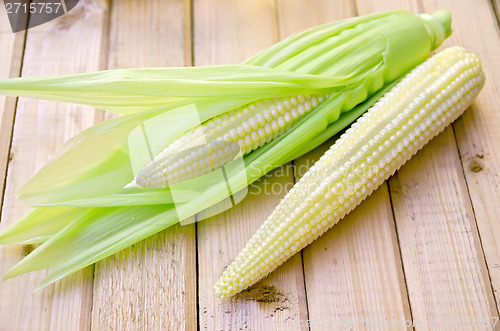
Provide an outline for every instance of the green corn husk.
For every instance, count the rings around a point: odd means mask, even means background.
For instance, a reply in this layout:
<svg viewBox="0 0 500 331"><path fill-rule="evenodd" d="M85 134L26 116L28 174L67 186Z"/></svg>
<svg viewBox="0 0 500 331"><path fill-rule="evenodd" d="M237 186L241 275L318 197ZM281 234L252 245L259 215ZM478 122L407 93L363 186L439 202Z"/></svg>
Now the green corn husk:
<svg viewBox="0 0 500 331"><path fill-rule="evenodd" d="M0 93L84 104L125 115L96 125L69 140L48 165L35 175L19 192L19 197L36 209L0 233L0 244L25 243L44 243L3 276L7 278L35 270L50 268L52 273L40 283L42 287L116 252L186 218L196 216L227 198L227 183L210 173L190 180L177 187L168 187L164 189L122 189L134 176L130 158L133 148L128 139L133 130L158 117L171 124L161 137L162 144L168 144L187 131L195 128L197 123L179 117L185 107L195 106L201 122L262 98L280 97L302 93L329 93L331 97L283 135L243 157L244 170L228 167L227 174L233 192L238 192L273 168L286 163L313 149L347 126L364 112L403 75L420 63L451 33L449 11L419 16L403 11L393 11L344 20L312 28L283 40L240 65L187 68L159 68L111 70L94 73L48 77L25 77L0 81Z"/></svg>

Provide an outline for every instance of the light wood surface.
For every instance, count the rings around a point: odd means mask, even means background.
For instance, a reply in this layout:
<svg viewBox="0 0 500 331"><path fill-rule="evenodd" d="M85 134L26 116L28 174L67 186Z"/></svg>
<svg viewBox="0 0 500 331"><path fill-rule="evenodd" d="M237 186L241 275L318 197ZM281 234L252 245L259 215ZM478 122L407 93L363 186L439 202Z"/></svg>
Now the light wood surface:
<svg viewBox="0 0 500 331"><path fill-rule="evenodd" d="M29 99L19 97L15 119L2 213L1 228L7 226L26 213L27 209L16 197L15 193L21 186L25 182L43 166L65 141L77 133L95 123L96 113L90 107ZM107 1L84 1L82 5L61 18L28 30L23 60L22 75L27 76L85 72L103 69L102 54L108 51L102 48L107 44L108 5ZM55 285L34 293L35 286L48 272L42 271L20 276L12 280L0 283L0 330L58 330L89 329L92 303L92 281L93 267L89 267L72 275ZM0 272L4 273L24 256L34 249L32 245L24 246L0 246Z"/></svg>
<svg viewBox="0 0 500 331"><path fill-rule="evenodd" d="M176 225L97 263L94 275L92 326L96 329L158 329L171 330L178 327L187 330L195 330L197 325L196 306L196 251L195 224L183 227ZM119 68L191 65L191 56L190 25L184 22L190 20L190 2L181 0L165 2L161 0L150 0L146 1L112 1L111 10L109 47L107 61L107 68L112 69ZM106 114L106 118L115 117L110 114Z"/></svg>
<svg viewBox="0 0 500 331"><path fill-rule="evenodd" d="M6 14L0 9L0 78L8 77L86 72L109 68L204 65L238 63L294 32L329 21L386 10L397 9L431 13L442 8L452 9L454 34L441 46L460 45L475 53L481 59L487 79L486 85L474 104L455 124L436 138L352 213L320 238L252 288L235 298L220 300L213 295L213 284L288 190L333 142L334 138L301 158L270 173L251 186L247 198L230 210L195 224L172 227L36 293L34 289L47 271L34 272L0 283L0 330L216 330L431 329L455 329L500 329L500 323L492 327L500 307L500 179L500 59L499 0L175 0L85 0L69 13L53 21L27 31L11 34ZM114 116L85 106L0 96L0 211L0 230L28 211L14 194L70 137L96 122ZM4 273L35 247L28 246L0 246L0 273ZM390 328L375 324L385 321L406 323L402 328ZM477 324L486 319L491 325Z"/></svg>
<svg viewBox="0 0 500 331"><path fill-rule="evenodd" d="M490 279L496 297L497 311L500 307L500 204L498 203L500 195L500 146L496 143L500 138L500 118L499 114L500 96L499 92L500 80L500 46L498 18L494 13L490 1L483 1L466 2L461 6L457 6L453 11L455 22L467 21L469 26L465 29L455 28L455 32L447 42L448 45L457 44L471 50L481 59L487 79L483 90L472 107L453 126L463 172L465 176L468 194L472 203L472 218L474 233L479 230L480 242L485 257ZM453 6L454 1L424 1L427 10L434 10L439 7Z"/></svg>

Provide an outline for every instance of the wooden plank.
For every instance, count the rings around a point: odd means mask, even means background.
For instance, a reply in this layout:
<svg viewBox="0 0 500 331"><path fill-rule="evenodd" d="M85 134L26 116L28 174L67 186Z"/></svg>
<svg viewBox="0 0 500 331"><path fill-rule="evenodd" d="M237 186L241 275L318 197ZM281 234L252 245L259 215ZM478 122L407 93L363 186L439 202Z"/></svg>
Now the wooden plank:
<svg viewBox="0 0 500 331"><path fill-rule="evenodd" d="M96 264L92 319L92 328L122 330L174 330L197 330L196 303L196 246L195 225L187 226L174 226L128 248ZM191 64L190 23L190 2L181 0L167 2L160 0L146 1L114 1L111 8L110 49L108 56L108 68L115 68L165 66L182 66Z"/></svg>
<svg viewBox="0 0 500 331"><path fill-rule="evenodd" d="M358 15L364 15L376 12L386 11L393 10L405 10L418 13L420 11L419 0L403 0L405 1L397 0L371 1L369 0L355 0L358 10Z"/></svg>
<svg viewBox="0 0 500 331"><path fill-rule="evenodd" d="M485 87L477 103L455 125L457 135L462 142L460 146L461 157L457 151L457 146L452 128L448 128L399 171L390 182L390 187L396 220L412 313L414 320L424 324L431 323L442 327L448 320L455 328L464 329L468 318L472 319L472 323L478 323L485 319L498 315L477 229L474 211L478 217L477 221L488 228L485 234L490 240L495 238L494 229L498 229L498 206L485 207L482 202L472 207L461 161L469 154L464 154L464 150L476 152L487 144L492 147L491 153L495 155L494 137L499 137L498 130L489 118L489 125L475 115L483 112L482 100L493 97L494 92ZM494 34L498 54L499 47L497 31L491 28L494 24L491 8L477 2L473 4L466 1L423 1L423 11L432 12L441 8L451 8L454 14L454 37L443 44L447 46L458 44L475 51L482 42ZM472 193L483 197L491 203L499 195L498 184L495 192L495 182L483 177L484 181L474 188L469 184ZM479 38L471 27L474 17L477 25L488 24L488 31ZM491 262L498 263L498 244ZM470 36L470 41L468 45L462 41L460 36ZM485 113L493 114L494 108L485 106ZM466 176L470 178L475 175L465 168ZM470 145L469 138L479 145ZM492 52L491 42L488 46L488 52ZM493 63L484 66L494 68ZM481 15L475 10L481 8ZM473 138L472 132L479 134Z"/></svg>
<svg viewBox="0 0 500 331"><path fill-rule="evenodd" d="M92 313L92 328L98 330L196 330L197 319L196 314L196 284L195 235L194 226L185 227L175 226L167 230L163 231L108 258L96 264L95 270L94 301Z"/></svg>
<svg viewBox="0 0 500 331"><path fill-rule="evenodd" d="M191 66L191 59L190 2L186 0L177 0L169 2L157 0L148 0L137 2L121 2L113 3L111 11L112 15L110 25L110 47L108 55L108 69L138 67Z"/></svg>
<svg viewBox="0 0 500 331"><path fill-rule="evenodd" d="M483 318L497 316L494 300L474 222L474 217L461 169L452 130L447 129L404 166L390 181L390 185L407 284L413 318L417 321L443 323L445 318Z"/></svg>
<svg viewBox="0 0 500 331"><path fill-rule="evenodd" d="M395 232L394 222L387 187L383 186L351 214L311 245L303 250L304 269L309 316L311 330L320 329L325 326L334 327L353 320L358 329L364 321L368 327L371 321L390 320L395 322L411 318ZM335 2L325 1L315 2L315 6L295 0L290 7L290 1L282 1L279 6L281 30L283 34L291 34L290 27L300 30L312 25L354 16L356 7L364 14L382 9L372 7L365 9L365 2L355 4L351 1ZM333 143L334 139L295 161L297 177L301 177L307 170ZM297 20L299 16L307 19Z"/></svg>
<svg viewBox="0 0 500 331"><path fill-rule="evenodd" d="M20 75L25 36L25 31L16 33L12 33L7 14L2 11L0 15L0 48L2 51L2 55L0 58L0 78L18 77ZM6 172L9 156L16 102L16 98L10 97L0 96L0 187L0 212L2 207Z"/></svg>
<svg viewBox="0 0 500 331"><path fill-rule="evenodd" d="M228 0L195 0L193 4L194 36L194 59L195 65L232 64L241 62L279 40L276 18L276 11L272 0L259 0L246 3L236 4Z"/></svg>
<svg viewBox="0 0 500 331"><path fill-rule="evenodd" d="M495 12L497 22L500 24L500 0L492 0L491 2Z"/></svg>
<svg viewBox="0 0 500 331"><path fill-rule="evenodd" d="M473 52L480 58L487 78L485 86L472 107L454 124L454 128L464 172L483 249L498 309L500 310L500 234L498 230L500 226L500 207L497 200L500 195L500 147L497 142L500 137L500 119L497 112L500 107L500 96L497 89L500 84L500 33L497 19L492 10L491 3L486 0L472 2L464 1L424 1L426 10L431 11L441 8L452 8L455 30L447 44L451 45L455 44L460 45Z"/></svg>
<svg viewBox="0 0 500 331"><path fill-rule="evenodd" d="M28 210L21 202L16 199L15 191L46 163L68 138L94 123L94 109L88 107L19 98L14 129L11 158L9 165L4 205L2 213L2 227L10 224ZM64 74L98 70L102 68L101 53L105 44L107 35L108 4L105 0L83 1L69 13L55 20L28 31L22 74L23 76ZM92 298L92 266L38 292L33 293L35 287L42 278L47 275L46 271L31 273L0 283L0 317L2 328L20 330L76 330L89 329ZM31 245L25 246L0 246L0 274L5 272L33 249Z"/></svg>
<svg viewBox="0 0 500 331"><path fill-rule="evenodd" d="M314 26L320 24L325 23L344 18L355 16L355 5L354 1L348 0L333 1L319 0L308 0L304 1L294 0L278 0L278 12L280 31L280 37L284 38L292 34Z"/></svg>
<svg viewBox="0 0 500 331"><path fill-rule="evenodd" d="M302 266L300 255L296 256L251 289L234 298L222 300L215 297L213 287L223 270L235 257L256 230L269 214L287 190L293 185L293 173L290 167L285 167L272 175L268 176L251 186L249 193L245 200L227 212L198 223L199 301L199 312L200 328L206 330L217 330L221 329L234 330L248 329L253 330L281 330L291 328L289 322L293 319L307 319L307 309L304 294ZM274 1L265 0L238 2L230 1L199 0L194 2L195 65L237 63L278 41L278 34ZM268 192L272 187L277 194L264 193L267 187Z"/></svg>

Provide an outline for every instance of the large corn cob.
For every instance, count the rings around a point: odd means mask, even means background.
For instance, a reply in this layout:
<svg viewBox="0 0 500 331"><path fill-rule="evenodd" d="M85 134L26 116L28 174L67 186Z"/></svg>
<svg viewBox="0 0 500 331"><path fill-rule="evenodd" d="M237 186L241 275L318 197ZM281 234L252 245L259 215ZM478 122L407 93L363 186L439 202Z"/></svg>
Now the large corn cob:
<svg viewBox="0 0 500 331"><path fill-rule="evenodd" d="M22 232L16 241L41 240L32 225L50 225L43 234L48 240L5 275L9 277L46 267L51 268L51 273L40 285L45 286L75 271L131 245L187 217L193 216L223 202L229 191L238 192L273 168L296 158L319 145L354 120L395 80L422 62L451 32L451 16L449 11L439 11L431 15L416 15L402 11L393 11L339 21L312 28L283 40L240 65L185 68L153 68L112 70L93 73L50 77L24 77L0 81L0 93L85 104L127 115L97 124L70 140L52 161L31 179L18 193L19 197L33 206L72 206L79 211L55 227L53 222L43 221L36 212L18 222L8 236ZM143 165L145 153L149 153L151 165L138 176L142 187L164 186L214 168L228 160L240 149L245 152L264 141L260 136L247 145L247 126L234 123L245 131L241 144L210 135L211 127L196 127L198 118L202 123L243 106L239 111L245 115L245 104L251 104L263 99L289 97L300 94L324 95L326 100L313 109L282 135L271 122L267 122L270 133L265 138L273 140L243 157L244 171L226 171L223 180L219 172L178 185L171 190L121 190L137 174L134 170ZM183 118L185 107L190 111L196 108L198 117ZM196 150L196 140L209 143L205 150ZM154 156L165 147L164 164ZM43 207L42 213L47 221L52 209ZM204 156L205 168L192 160ZM226 155L220 160L214 159L223 147ZM186 131L189 138L184 138L167 147ZM175 155L178 165L174 165L169 155ZM0 242L6 238L0 232ZM257 133L265 132L265 125Z"/></svg>
<svg viewBox="0 0 500 331"><path fill-rule="evenodd" d="M275 139L289 129L308 113L324 101L329 95L299 95L297 96L277 99L264 99L218 116L206 122L173 142L153 159L136 177L133 182L125 187L161 188L207 173L231 161L240 153L244 155Z"/></svg>
<svg viewBox="0 0 500 331"><path fill-rule="evenodd" d="M484 83L484 75L477 57L458 47L452 47L443 51L416 68L382 98L344 134L321 158L282 200L278 206L224 273L215 286L216 295L223 297L232 296L257 282L297 252L309 244L344 217L400 167L425 144L461 115L478 94Z"/></svg>

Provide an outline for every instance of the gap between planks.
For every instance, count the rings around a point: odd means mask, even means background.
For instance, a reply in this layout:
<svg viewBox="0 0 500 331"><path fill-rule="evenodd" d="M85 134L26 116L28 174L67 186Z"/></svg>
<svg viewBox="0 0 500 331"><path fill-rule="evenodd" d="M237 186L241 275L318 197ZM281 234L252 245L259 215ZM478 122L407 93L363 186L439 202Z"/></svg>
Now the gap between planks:
<svg viewBox="0 0 500 331"><path fill-rule="evenodd" d="M18 77L21 75L23 63L26 40L26 30L13 34L10 30L6 14L0 21L0 32L2 35L0 38L0 47L3 51L4 56L0 60L0 78L8 78ZM18 99L13 97L0 96L0 103L3 107L0 110L0 174L2 177L0 184L0 215L1 215L4 201L9 163L12 157L11 153L14 125ZM0 216L0 224L2 220Z"/></svg>
<svg viewBox="0 0 500 331"><path fill-rule="evenodd" d="M197 329L196 288L196 242L194 225L184 226L175 225L127 248L97 263L95 276L92 324L92 328L131 329L172 329L177 327L187 330ZM183 66L192 64L191 2L187 0L168 2L160 0L150 0L138 2L113 1L110 23L110 51L107 55L109 69L130 67ZM106 113L106 119L116 117ZM118 289L118 295L113 295L113 289ZM155 34L151 34L150 28L154 26ZM161 42L156 42L155 38L160 38ZM165 16L172 18L166 21Z"/></svg>

